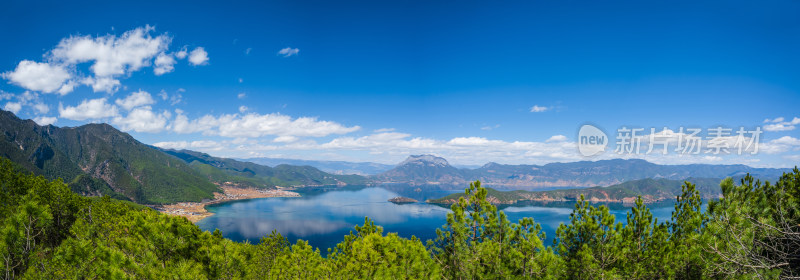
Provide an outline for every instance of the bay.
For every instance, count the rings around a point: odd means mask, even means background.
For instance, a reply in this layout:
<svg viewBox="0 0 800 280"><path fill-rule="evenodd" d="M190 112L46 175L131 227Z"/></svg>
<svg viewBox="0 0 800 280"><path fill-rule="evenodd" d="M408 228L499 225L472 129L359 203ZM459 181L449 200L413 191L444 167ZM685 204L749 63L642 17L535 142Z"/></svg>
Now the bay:
<svg viewBox="0 0 800 280"><path fill-rule="evenodd" d="M320 249L323 255L327 254L327 248L335 247L357 225L363 225L365 217L369 217L386 232L395 232L402 237L409 238L415 236L425 242L436 237L435 230L445 224L448 208L438 205L424 203L425 199L438 198L451 193L464 191L450 189L440 186L428 186L418 187L399 184L373 187L328 187L304 189L298 198L266 198L238 201L208 206L207 210L216 214L196 223L201 229L211 231L219 229L226 238L241 242L259 243L260 238L275 230L289 239L293 244L297 239L307 240L310 245ZM556 229L560 223L568 223L570 214L574 208L575 202L557 202L553 203L527 202L508 206L501 206L500 210L505 212L511 222L516 222L524 217L532 217L534 221L540 223L546 235L545 245L551 245ZM673 202L649 205L655 218L662 222L669 220L673 209ZM613 203L608 204L617 221L625 223L626 214L630 209L630 205ZM416 199L421 202L406 204L395 204L387 201L397 195Z"/></svg>

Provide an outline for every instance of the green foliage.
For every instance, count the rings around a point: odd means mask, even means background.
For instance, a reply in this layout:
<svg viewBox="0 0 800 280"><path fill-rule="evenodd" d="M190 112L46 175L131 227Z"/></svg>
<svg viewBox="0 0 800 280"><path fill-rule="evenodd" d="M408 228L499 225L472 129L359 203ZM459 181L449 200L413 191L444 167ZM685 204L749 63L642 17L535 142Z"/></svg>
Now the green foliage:
<svg viewBox="0 0 800 280"><path fill-rule="evenodd" d="M499 191L489 188L487 197L491 198L502 204L512 204L522 201L542 199L553 200L576 201L582 196L589 200L621 202L625 199L630 199L638 197L646 198L646 202L665 201L671 200L680 195L684 181L663 179L640 179L626 182L606 187L598 187L540 191L526 191L522 190L508 191ZM711 178L689 178L694 182L701 186L703 198L718 198L721 193L718 187L720 180ZM451 204L465 195L461 193L456 193L437 199L430 200L431 203L446 204Z"/></svg>
<svg viewBox="0 0 800 280"><path fill-rule="evenodd" d="M709 264L712 275L725 275L729 277L750 278L790 278L800 276L800 219L798 203L800 191L800 172L796 167L792 173L784 174L776 184L763 183L750 176L743 178L738 186L729 179L722 182L721 186L725 199L709 203L709 221L704 233L705 250L718 261Z"/></svg>
<svg viewBox="0 0 800 280"><path fill-rule="evenodd" d="M580 201L576 204L576 208L570 216L570 225L561 224L556 232L555 246L558 253L565 258L567 275L572 279L592 279L597 278L604 279L620 277L619 267L623 256L623 242L621 232L623 228L621 223L615 223L615 217L609 213L609 209L604 205L597 207L592 206L581 196Z"/></svg>
<svg viewBox="0 0 800 280"><path fill-rule="evenodd" d="M549 248L544 247L541 240L545 238L539 225L534 223L532 219L522 219L519 224L511 224L504 214L486 200L487 190L480 186L480 181L475 181L465 192L466 199L462 197L450 207L453 213L447 213L447 222L442 229L437 229L437 239L427 242L434 259L442 268L444 278L452 279L499 278L529 278L558 277L560 261Z"/></svg>
<svg viewBox="0 0 800 280"><path fill-rule="evenodd" d="M775 184L758 182L747 175L737 187L732 180L722 181L721 188L724 197L710 202L707 210L703 212L700 192L690 182L685 182L670 221L658 222L640 197L627 215L624 226L615 219L606 206L592 206L583 197L578 201L568 223L559 226L553 246L545 246L541 226L529 217L512 224L488 199L489 191L474 181L452 208L435 240L429 240L426 247L418 238L401 238L395 233L385 233L368 218L324 257L304 240L292 244L275 230L257 244L239 243L223 238L220 231L204 232L184 218L168 216L146 207L108 197L88 198L75 194L60 180L50 181L41 176L19 172L25 168L0 158L0 278L5 279L331 279L704 279L792 278L798 275L800 243L800 212L798 197L800 193L800 169L786 174Z"/></svg>
<svg viewBox="0 0 800 280"><path fill-rule="evenodd" d="M141 143L129 135L106 124L89 124L78 127L39 126L30 120L21 120L9 112L0 110L0 156L10 159L25 170L52 180L60 178L69 183L70 189L81 194L93 196L107 195L144 204L157 204L184 201L200 201L207 198L213 198L213 193L219 188L197 173L183 161Z"/></svg>
<svg viewBox="0 0 800 280"><path fill-rule="evenodd" d="M162 149L163 152L185 161L199 173L213 182L220 183L227 182L244 187L269 188L276 186L286 187L295 186L328 185L353 184L366 184L367 178L356 175L335 175L324 172L316 168L309 166L280 165L273 167L231 159L214 157L204 153L186 150L178 150Z"/></svg>

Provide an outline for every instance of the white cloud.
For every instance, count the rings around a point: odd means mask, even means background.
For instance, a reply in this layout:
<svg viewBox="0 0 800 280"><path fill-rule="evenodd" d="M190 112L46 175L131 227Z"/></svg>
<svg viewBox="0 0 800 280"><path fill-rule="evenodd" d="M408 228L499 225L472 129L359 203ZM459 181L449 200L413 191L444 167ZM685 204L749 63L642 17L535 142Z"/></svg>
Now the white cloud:
<svg viewBox="0 0 800 280"><path fill-rule="evenodd" d="M489 131L500 127L500 124L497 124L493 126L486 126L479 128L482 130Z"/></svg>
<svg viewBox="0 0 800 280"><path fill-rule="evenodd" d="M17 114L21 109L22 108L22 104L18 102L9 102L4 106L4 110Z"/></svg>
<svg viewBox="0 0 800 280"><path fill-rule="evenodd" d="M181 102L182 100L182 94L179 92L183 92L180 88L177 92L170 97L170 105L175 105Z"/></svg>
<svg viewBox="0 0 800 280"><path fill-rule="evenodd" d="M33 105L32 106L36 112L40 114L44 114L48 113L50 109L48 105L43 103L37 103Z"/></svg>
<svg viewBox="0 0 800 280"><path fill-rule="evenodd" d="M554 142L563 142L568 140L566 136L562 135L555 135L546 140L547 143Z"/></svg>
<svg viewBox="0 0 800 280"><path fill-rule="evenodd" d="M246 98L246 93L242 92L241 94L240 92L237 96L238 99L242 99Z"/></svg>
<svg viewBox="0 0 800 280"><path fill-rule="evenodd" d="M185 48L176 53L166 53L172 39L167 34L153 35L155 28L148 25L127 31L120 36L110 34L103 36L72 36L62 39L57 46L45 54L45 62L36 62L28 60L22 60L13 71L3 72L0 76L11 83L32 91L51 93L68 94L81 84L91 86L94 91L113 93L121 87L120 77L128 77L131 73L152 65L155 76L174 71L175 58L182 59L189 56ZM199 46L191 53L190 64L205 64L208 59L207 53ZM85 63L90 63L88 75L80 71L78 66Z"/></svg>
<svg viewBox="0 0 800 280"><path fill-rule="evenodd" d="M220 145L218 142L207 140L201 140L199 141L190 141L192 142L184 141L160 142L153 144L154 146L165 149L183 149L192 148L205 149L217 147Z"/></svg>
<svg viewBox="0 0 800 280"><path fill-rule="evenodd" d="M71 106L63 107L63 105L59 103L59 113L60 117L72 120L77 120L98 119L118 116L119 112L117 107L107 103L107 98L97 98L99 99L84 100L77 106Z"/></svg>
<svg viewBox="0 0 800 280"><path fill-rule="evenodd" d="M166 91L162 89L159 93L158 96L162 98L162 100L169 100L170 105L174 105L180 103L182 100L182 92L185 92L185 89L181 88L179 88L176 92L176 93L170 96Z"/></svg>
<svg viewBox="0 0 800 280"><path fill-rule="evenodd" d="M322 137L334 134L344 134L359 130L359 126L348 127L332 121L321 121L311 117L302 117L294 119L288 116L277 113L263 115L255 113L251 113L243 115L233 114L224 114L217 117L207 115L191 121L183 114L179 112L171 126L172 131L179 133L189 133L202 132L207 135L217 135L225 137L237 138L242 137L249 138L260 137L269 135L280 136L313 137Z"/></svg>
<svg viewBox="0 0 800 280"><path fill-rule="evenodd" d="M530 112L544 112L549 110L550 108L543 106L542 106L535 105L530 108Z"/></svg>
<svg viewBox="0 0 800 280"><path fill-rule="evenodd" d="M789 136L783 136L783 137L766 142L759 145L759 150L767 154L775 154L784 153L790 151L794 151L800 149L800 139Z"/></svg>
<svg viewBox="0 0 800 280"><path fill-rule="evenodd" d="M140 89L139 91L131 93L129 96L123 99L118 99L114 102L124 109L129 111L135 107L154 104L155 102L149 93Z"/></svg>
<svg viewBox="0 0 800 280"><path fill-rule="evenodd" d="M273 142L280 143L288 143L297 141L300 138L293 136L280 136L273 139Z"/></svg>
<svg viewBox="0 0 800 280"><path fill-rule="evenodd" d="M78 84L77 82L70 80L62 85L57 92L61 95L65 95L73 91L74 89Z"/></svg>
<svg viewBox="0 0 800 280"><path fill-rule="evenodd" d="M54 123L57 122L57 118L55 117L47 117L41 116L33 119L38 125L43 126L49 125Z"/></svg>
<svg viewBox="0 0 800 280"><path fill-rule="evenodd" d="M281 49L278 53L278 54L283 56L284 57L288 57L296 55L300 54L299 53L299 49L297 48L293 48L288 47Z"/></svg>
<svg viewBox="0 0 800 280"><path fill-rule="evenodd" d="M120 81L110 77L99 77L95 78L91 77L88 77L82 80L83 84L91 86L94 92L105 92L112 93L116 92L121 84Z"/></svg>
<svg viewBox="0 0 800 280"><path fill-rule="evenodd" d="M121 130L126 131L146 132L151 133L157 133L163 131L167 124L168 120L172 115L167 111L160 113L153 112L151 107L147 106L134 108L126 117L119 117L114 118L113 123L119 126Z"/></svg>
<svg viewBox="0 0 800 280"><path fill-rule="evenodd" d="M156 58L154 64L154 75L162 75L174 71L174 65L176 61L172 56L164 53L160 53Z"/></svg>
<svg viewBox="0 0 800 280"><path fill-rule="evenodd" d="M764 123L768 123L772 122L774 123L779 122L783 122L784 120L784 118L782 117L778 117L774 119L766 119L765 118Z"/></svg>
<svg viewBox="0 0 800 280"><path fill-rule="evenodd" d="M175 53L175 57L179 59L183 59L187 57L188 55L187 47L185 45L181 50Z"/></svg>
<svg viewBox="0 0 800 280"><path fill-rule="evenodd" d="M203 47L198 47L191 51L191 52L188 59L191 64L196 65L202 65L207 63L209 59L208 57L208 53L205 51Z"/></svg>
<svg viewBox="0 0 800 280"><path fill-rule="evenodd" d="M245 50L245 54L248 55L251 53L252 49L253 48L248 48Z"/></svg>
<svg viewBox="0 0 800 280"><path fill-rule="evenodd" d="M14 71L5 72L0 75L12 83L29 90L51 93L58 91L62 94L68 93L72 89L62 88L65 84L65 82L72 77L67 70L62 66L36 62L28 60L24 60L19 63Z"/></svg>
<svg viewBox="0 0 800 280"><path fill-rule="evenodd" d="M764 122L768 124L763 127L765 131L777 132L780 131L790 131L796 129L795 125L800 124L800 118L795 117L790 121L785 121L784 117L779 117L774 119L765 119Z"/></svg>
<svg viewBox="0 0 800 280"><path fill-rule="evenodd" d="M244 112L248 111L249 108L243 105L239 107L239 112L242 113L246 113Z"/></svg>
<svg viewBox="0 0 800 280"><path fill-rule="evenodd" d="M779 123L775 124L769 124L764 126L764 130L773 132L780 131L790 131L795 129L795 126L787 123Z"/></svg>
<svg viewBox="0 0 800 280"><path fill-rule="evenodd" d="M73 36L63 39L51 53L51 57L55 60L71 64L76 64L88 62L92 62L91 71L98 77L113 77L139 70L141 67L148 66L152 58L166 50L172 39L165 34L153 37L150 33L155 29L149 25L128 31L119 37L110 34L105 36L94 38L90 36Z"/></svg>

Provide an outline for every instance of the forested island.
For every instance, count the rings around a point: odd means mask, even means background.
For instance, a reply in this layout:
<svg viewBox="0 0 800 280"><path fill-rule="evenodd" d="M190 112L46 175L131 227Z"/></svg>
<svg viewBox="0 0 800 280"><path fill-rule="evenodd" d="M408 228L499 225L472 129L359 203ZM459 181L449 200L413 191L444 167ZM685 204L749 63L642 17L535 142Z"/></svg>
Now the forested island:
<svg viewBox="0 0 800 280"><path fill-rule="evenodd" d="M544 244L540 225L530 217L513 222L487 200L488 191L477 182L471 183L464 196L453 204L434 240L405 239L384 231L367 217L363 226L358 226L324 257L303 239L292 244L278 232L264 236L258 244L239 243L223 238L220 232L204 232L184 217L169 216L140 205L107 197L85 197L72 192L62 180L48 181L3 158L0 162L0 252L3 279L29 278L198 279L366 279L389 278L444 279L657 279L790 278L800 275L800 206L800 169L785 174L775 183L756 181L748 175L737 184L729 178L720 183L723 198L709 201L707 209L702 209L702 196L693 183L683 183L670 221L656 221L640 197L625 217L626 225L619 224L606 206L593 206L583 197L579 198L569 221L559 226L553 244Z"/></svg>
<svg viewBox="0 0 800 280"><path fill-rule="evenodd" d="M606 187L577 188L542 191L527 191L523 190L503 191L487 188L487 201L494 204L513 204L526 201L556 202L577 201L582 197L591 202L609 202L633 204L639 198L645 203L653 203L673 200L682 193L682 185L686 182L692 182L700 192L703 199L712 199L719 198L721 194L719 184L721 180L712 178L688 178L684 180L655 179L650 178L646 179L635 180ZM466 193L456 193L437 199L431 199L426 202L450 205L458 202L458 198L465 197Z"/></svg>

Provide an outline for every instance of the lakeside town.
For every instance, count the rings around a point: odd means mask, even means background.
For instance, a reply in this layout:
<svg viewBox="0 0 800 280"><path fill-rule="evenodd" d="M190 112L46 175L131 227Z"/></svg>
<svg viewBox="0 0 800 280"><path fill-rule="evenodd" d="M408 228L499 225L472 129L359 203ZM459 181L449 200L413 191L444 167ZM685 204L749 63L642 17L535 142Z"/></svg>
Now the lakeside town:
<svg viewBox="0 0 800 280"><path fill-rule="evenodd" d="M190 221L195 223L214 214L207 210L206 206L225 202L258 198L279 197L300 197L299 193L279 189L271 190L251 188L242 188L225 184L221 184L222 193L214 193L215 199L199 202L182 202L152 207L161 212L169 215L185 217Z"/></svg>

